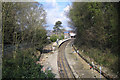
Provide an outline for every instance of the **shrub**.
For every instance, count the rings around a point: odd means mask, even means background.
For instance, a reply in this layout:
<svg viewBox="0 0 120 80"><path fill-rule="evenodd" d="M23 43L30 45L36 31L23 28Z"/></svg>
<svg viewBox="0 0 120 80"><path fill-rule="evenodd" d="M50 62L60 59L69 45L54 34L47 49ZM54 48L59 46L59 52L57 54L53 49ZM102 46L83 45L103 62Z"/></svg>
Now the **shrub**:
<svg viewBox="0 0 120 80"><path fill-rule="evenodd" d="M64 35L62 34L59 39L60 40L64 39Z"/></svg>
<svg viewBox="0 0 120 80"><path fill-rule="evenodd" d="M54 42L59 38L57 35L52 35L50 38L51 41Z"/></svg>
<svg viewBox="0 0 120 80"><path fill-rule="evenodd" d="M29 49L28 50L18 51L17 52L16 58L9 57L7 56L3 58L3 65L2 70L3 68L2 73L2 78L54 78L54 77L52 73L49 73L53 76L48 76L48 74L45 74L42 70L41 72L41 68L44 67L39 64L36 64L37 58L36 60L36 56L35 56L33 51Z"/></svg>

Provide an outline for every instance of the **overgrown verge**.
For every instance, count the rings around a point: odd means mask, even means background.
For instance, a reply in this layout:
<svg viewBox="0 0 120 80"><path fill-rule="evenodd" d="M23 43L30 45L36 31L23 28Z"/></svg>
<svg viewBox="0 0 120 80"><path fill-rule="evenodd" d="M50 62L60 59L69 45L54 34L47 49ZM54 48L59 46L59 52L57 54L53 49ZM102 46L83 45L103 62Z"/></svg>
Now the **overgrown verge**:
<svg viewBox="0 0 120 80"><path fill-rule="evenodd" d="M84 56L89 56L89 58L98 64L105 67L109 68L111 71L112 72L116 73L117 74L119 73L118 69L119 68L118 65L119 67L118 63L118 58L120 57L111 53L110 52L109 50L105 53L103 53L100 49L96 48L89 48L89 47L84 45L83 47L83 45L78 47L77 45L76 45L79 50L83 52ZM108 51L109 53L107 53Z"/></svg>
<svg viewBox="0 0 120 80"><path fill-rule="evenodd" d="M3 80L5 78L45 78L45 79L49 78L53 78L56 76L50 72L52 71L48 71L44 72L41 70L43 66L39 65L41 64L36 64L37 59L38 60L35 53L36 53L36 51L30 48L25 50L19 51L21 50L17 51L16 55L17 54L15 58L12 57L12 54L7 55L4 57L3 57L2 76Z"/></svg>

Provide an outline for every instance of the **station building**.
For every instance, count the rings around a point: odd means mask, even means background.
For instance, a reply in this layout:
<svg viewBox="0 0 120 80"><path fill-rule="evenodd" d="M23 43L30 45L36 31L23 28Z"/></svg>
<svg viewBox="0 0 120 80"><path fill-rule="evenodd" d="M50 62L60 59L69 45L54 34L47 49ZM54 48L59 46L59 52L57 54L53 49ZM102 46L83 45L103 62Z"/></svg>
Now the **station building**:
<svg viewBox="0 0 120 80"><path fill-rule="evenodd" d="M65 31L64 33L64 37L65 39L70 38L75 38L76 35L77 34L71 31Z"/></svg>

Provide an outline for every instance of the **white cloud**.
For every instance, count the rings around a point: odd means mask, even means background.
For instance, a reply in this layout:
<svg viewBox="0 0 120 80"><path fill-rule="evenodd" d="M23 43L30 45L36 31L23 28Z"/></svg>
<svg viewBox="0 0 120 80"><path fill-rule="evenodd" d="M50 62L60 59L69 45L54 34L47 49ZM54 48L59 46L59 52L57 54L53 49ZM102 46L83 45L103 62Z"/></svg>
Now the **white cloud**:
<svg viewBox="0 0 120 80"><path fill-rule="evenodd" d="M56 2L56 0L45 0L45 2Z"/></svg>
<svg viewBox="0 0 120 80"><path fill-rule="evenodd" d="M69 6L71 5L66 5L68 6L64 8L64 11L67 12L69 11L71 7Z"/></svg>
<svg viewBox="0 0 120 80"><path fill-rule="evenodd" d="M47 23L53 25L55 24L55 21L60 20L61 20L59 15L60 13L57 7L52 9L47 10Z"/></svg>
<svg viewBox="0 0 120 80"><path fill-rule="evenodd" d="M61 10L60 10L62 5L57 5L59 4L55 1L57 0L51 0L50 3L49 0L45 0L48 1L48 2L45 3L47 4L44 4L46 12L47 12L47 16L46 20L47 18L47 22L49 26L50 27L54 27L55 22L60 21L62 22L62 26L65 27L69 26L67 24L67 21L70 20L66 17L65 12L69 10L70 8L71 7L67 6ZM70 28L66 28L68 29ZM52 1L52 2L51 3L51 1Z"/></svg>

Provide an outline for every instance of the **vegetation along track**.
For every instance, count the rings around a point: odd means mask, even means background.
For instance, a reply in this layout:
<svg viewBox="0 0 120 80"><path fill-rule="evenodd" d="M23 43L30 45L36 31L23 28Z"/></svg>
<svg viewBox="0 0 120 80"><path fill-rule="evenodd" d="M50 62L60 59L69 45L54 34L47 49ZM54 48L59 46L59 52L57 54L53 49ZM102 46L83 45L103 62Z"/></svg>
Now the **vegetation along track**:
<svg viewBox="0 0 120 80"><path fill-rule="evenodd" d="M59 72L61 78L68 78L66 79L72 78L74 80L76 79L69 65L65 55L65 49L66 45L72 40L67 40L69 41L66 41L62 44L61 45L59 48L58 57L58 62L57 60Z"/></svg>

